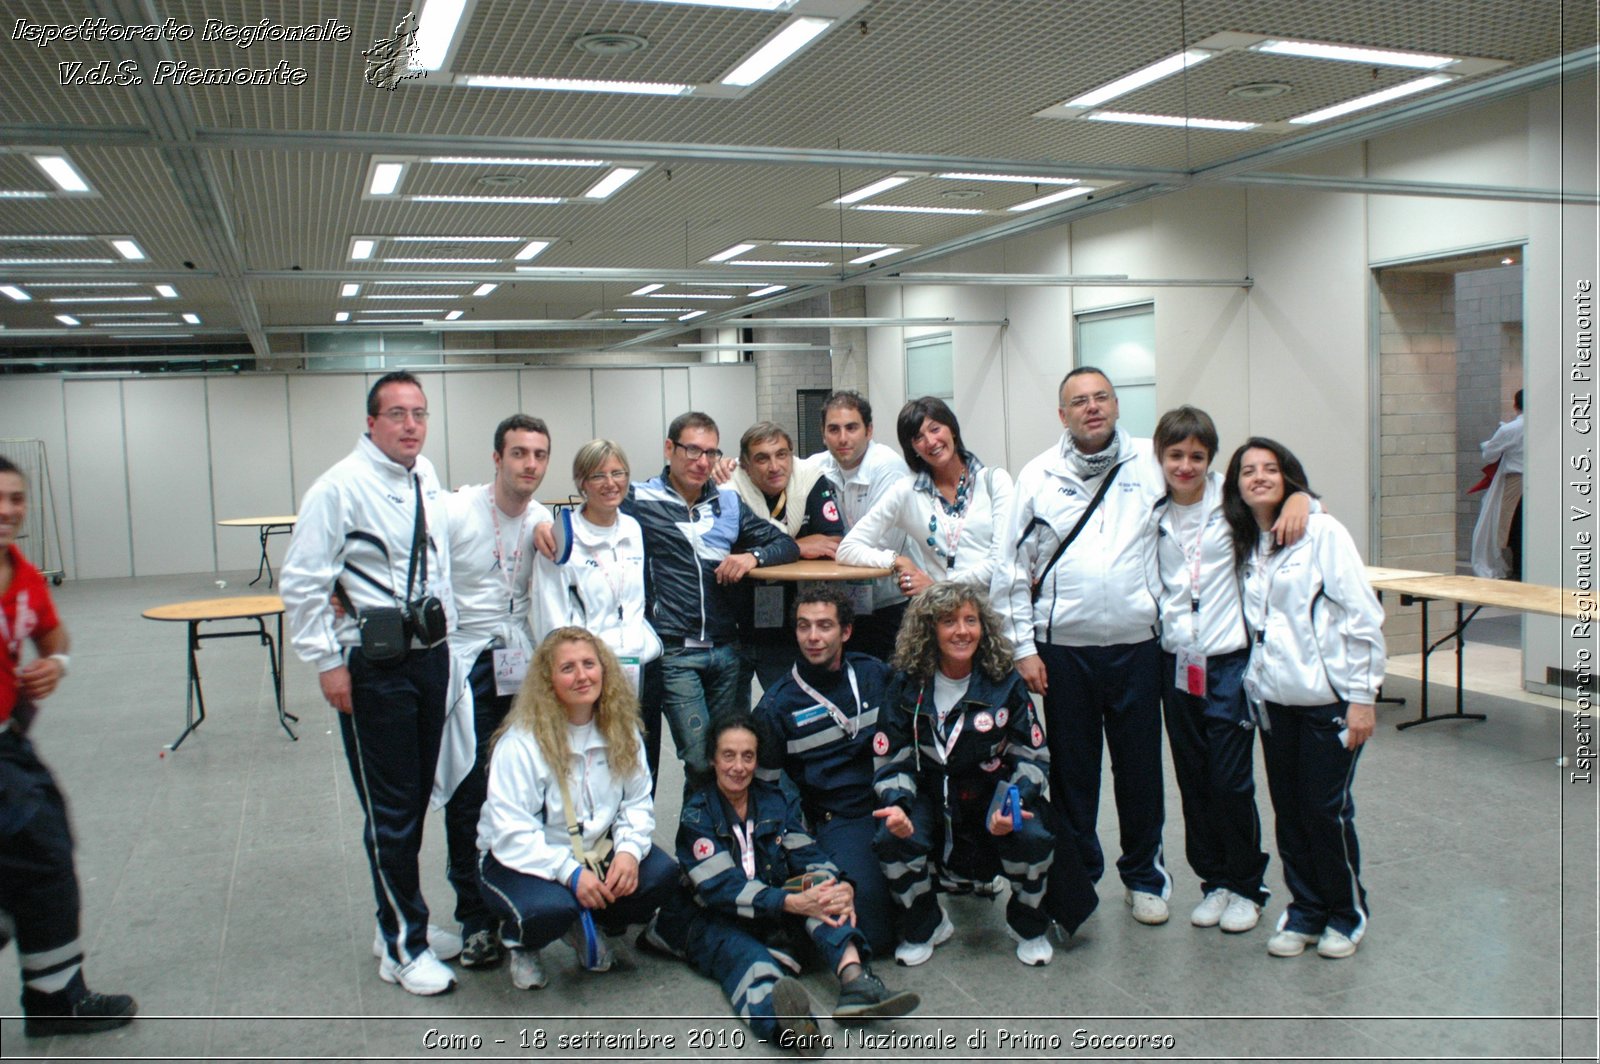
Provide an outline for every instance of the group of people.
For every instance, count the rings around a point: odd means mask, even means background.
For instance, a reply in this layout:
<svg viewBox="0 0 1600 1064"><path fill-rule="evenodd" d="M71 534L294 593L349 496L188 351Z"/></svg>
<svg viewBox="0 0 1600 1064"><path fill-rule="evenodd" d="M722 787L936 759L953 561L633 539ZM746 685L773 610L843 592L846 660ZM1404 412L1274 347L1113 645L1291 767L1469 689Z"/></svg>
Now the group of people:
<svg viewBox="0 0 1600 1064"><path fill-rule="evenodd" d="M805 1051L818 1029L799 958L820 956L839 979L836 1022L904 1016L920 1003L873 974L874 957L919 966L954 932L941 894L1002 898L1019 961L1038 966L1094 911L1105 862L1096 833L1103 747L1109 747L1121 841L1117 867L1134 920L1165 923L1171 882L1163 864L1162 714L1184 807L1187 856L1202 885L1191 923L1247 932L1268 900L1253 777L1254 735L1260 731L1290 902L1267 946L1272 955L1350 956L1367 927L1350 788L1384 668L1382 617L1349 534L1316 503L1299 461L1279 443L1254 437L1216 474L1217 431L1206 413L1185 405L1162 416L1152 445L1119 429L1116 390L1102 371L1080 367L1060 384L1061 440L1012 477L968 450L955 414L937 397L907 402L896 422L902 454L874 440L871 405L855 392L835 392L823 409L824 454L802 460L783 427L763 421L742 435L737 462L723 457L716 422L694 411L671 422L659 475L638 480L617 443L594 439L577 450L572 477L582 504L554 515L534 499L550 464L550 432L542 420L517 413L494 430L492 482L447 493L424 454L429 409L419 382L404 371L382 376L369 392L365 435L306 492L282 571L282 592L293 643L335 710L359 802L376 903L379 977L421 996L450 991L461 968L508 967L517 988L546 985L540 949L561 938L590 971L612 967L610 935L643 923L640 946L684 959L717 982L755 1032ZM429 806L443 808L458 933L429 924L417 863ZM683 762L684 800L672 855L653 844L662 718ZM751 571L805 557L888 570L875 581L802 585L748 581ZM81 1016L126 1022L132 999L89 995L72 969ZM56 645L13 623L5 634L15 672L23 632L52 654Z"/></svg>

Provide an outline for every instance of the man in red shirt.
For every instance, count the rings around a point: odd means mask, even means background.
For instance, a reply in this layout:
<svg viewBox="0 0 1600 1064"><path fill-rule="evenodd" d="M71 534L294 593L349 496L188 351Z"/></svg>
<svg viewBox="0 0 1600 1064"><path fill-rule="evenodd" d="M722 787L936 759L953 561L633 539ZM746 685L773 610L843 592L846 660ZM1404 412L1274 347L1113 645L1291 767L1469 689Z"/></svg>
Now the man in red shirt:
<svg viewBox="0 0 1600 1064"><path fill-rule="evenodd" d="M59 622L43 578L14 544L26 513L26 479L13 463L0 455L0 655L0 918L0 948L14 935L18 942L26 1036L35 1037L106 1030L128 1024L138 1009L131 996L89 992L81 973L82 947L79 938L79 897L66 804L47 767L39 761L25 733L36 712L35 703L53 692L67 672L69 637ZM37 653L33 660L23 666L23 646L31 641Z"/></svg>

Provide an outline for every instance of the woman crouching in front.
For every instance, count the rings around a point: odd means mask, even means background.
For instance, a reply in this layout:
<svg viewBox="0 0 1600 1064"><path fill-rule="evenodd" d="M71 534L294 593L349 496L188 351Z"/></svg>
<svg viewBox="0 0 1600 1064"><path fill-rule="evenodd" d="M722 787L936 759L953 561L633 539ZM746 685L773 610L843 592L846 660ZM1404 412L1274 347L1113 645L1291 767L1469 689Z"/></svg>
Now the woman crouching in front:
<svg viewBox="0 0 1600 1064"><path fill-rule="evenodd" d="M1304 537L1292 545L1277 546L1269 530L1290 493L1309 491L1302 463L1281 443L1255 436L1233 453L1224 485L1224 512L1233 531L1236 564L1242 569L1244 618L1252 639L1250 661L1245 674L1245 694L1265 717L1261 735L1284 879L1292 898L1267 946L1271 956L1296 957L1310 944L1326 959L1354 954L1367 926L1366 894L1359 878L1360 863L1351 788L1359 752L1375 728L1375 701L1384 677L1386 654L1381 628L1384 617L1351 536L1331 515L1311 514Z"/></svg>
<svg viewBox="0 0 1600 1064"><path fill-rule="evenodd" d="M608 971L613 957L603 931L621 933L628 924L646 923L676 888L679 870L671 857L652 847L654 820L650 775L643 754L636 697L613 652L599 638L579 627L557 628L542 641L507 718L495 736L486 797L479 823L480 874L485 901L502 921L501 938L511 950L511 979L518 989L537 989L548 982L537 951L561 936L573 946L581 966L592 971Z"/></svg>
<svg viewBox="0 0 1600 1064"><path fill-rule="evenodd" d="M1014 670L1012 654L982 591L964 583L936 583L912 600L899 633L892 679L874 746L876 791L882 823L874 843L895 901L902 907L897 961L908 966L924 964L954 930L934 891L983 892L1002 874L1011 886L1005 917L1021 963L1043 966L1054 953L1046 933L1053 920L1070 935L1094 909L1098 899L1074 845L1055 846L1063 828L1044 795L1050 765L1046 739L1024 681Z"/></svg>
<svg viewBox="0 0 1600 1064"><path fill-rule="evenodd" d="M678 856L690 882L696 906L690 917L682 952L703 974L718 981L738 1014L758 1037L811 1056L825 1049L806 989L793 975L801 969L793 951L810 943L840 979L840 993L832 1018L843 1023L906 1015L920 1004L916 993L891 993L869 968L870 948L856 925L852 887L805 830L798 804L776 786L756 779L760 738L754 718L742 711L714 721L706 742L715 783L692 794L684 806L677 838Z"/></svg>

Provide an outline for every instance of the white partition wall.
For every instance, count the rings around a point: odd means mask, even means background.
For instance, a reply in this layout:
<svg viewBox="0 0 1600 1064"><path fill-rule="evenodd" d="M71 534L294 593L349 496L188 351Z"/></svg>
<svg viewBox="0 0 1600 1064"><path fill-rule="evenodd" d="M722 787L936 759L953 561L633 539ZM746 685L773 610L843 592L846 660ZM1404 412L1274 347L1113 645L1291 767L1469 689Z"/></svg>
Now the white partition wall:
<svg viewBox="0 0 1600 1064"><path fill-rule="evenodd" d="M134 576L208 571L216 569L215 532L211 491L211 461L206 409L206 380L129 379L122 383Z"/></svg>
<svg viewBox="0 0 1600 1064"><path fill-rule="evenodd" d="M464 485L482 483L492 479L493 430L503 418L518 412L518 373L512 370L450 375L444 380L444 396L429 393L429 401L437 420L442 406L444 423L430 425L427 452L434 463L445 486L453 490ZM449 455L448 476L441 462L447 450Z"/></svg>
<svg viewBox="0 0 1600 1064"><path fill-rule="evenodd" d="M206 382L211 451L211 489L215 520L294 514L299 502L294 493L290 458L287 381L281 376L251 376L209 378ZM228 527L215 529L218 570L254 568L260 556L256 529ZM274 541L274 557L281 557L283 539Z"/></svg>
<svg viewBox="0 0 1600 1064"><path fill-rule="evenodd" d="M129 520L128 481L122 412L122 382L116 380L68 381L64 385L64 409L68 482L63 496L71 500L74 567L67 575L79 578L131 576L133 572Z"/></svg>
<svg viewBox="0 0 1600 1064"><path fill-rule="evenodd" d="M579 446L596 436L592 391L591 371L584 369L523 370L519 375L521 403L520 411L544 420L551 433L552 452L544 483L539 493L541 500L562 499L572 495L571 467L573 458Z"/></svg>
<svg viewBox="0 0 1600 1064"><path fill-rule="evenodd" d="M621 445L628 455L634 476L639 479L655 475L662 466L663 444L668 420L682 411L665 412L662 391L662 371L657 369L605 369L593 371L593 405L596 436L612 439Z"/></svg>
<svg viewBox="0 0 1600 1064"><path fill-rule="evenodd" d="M688 367L688 395L686 404L677 408L669 406L664 411L668 420L691 408L709 414L719 425L722 449L731 454L736 453L739 439L745 429L758 420L755 399L755 366L747 364L707 365Z"/></svg>
<svg viewBox="0 0 1600 1064"><path fill-rule="evenodd" d="M365 398L367 387L365 378L359 375L326 374L311 376L288 376L287 381L289 403L288 422L294 505L296 509L305 492L321 473L352 450L359 436L365 432Z"/></svg>
<svg viewBox="0 0 1600 1064"><path fill-rule="evenodd" d="M67 493L68 478L62 381L58 378L11 378L0 391L0 436L43 440L61 541L60 562L68 572L75 571L70 500ZM30 485L30 506L46 505L49 500L41 485ZM32 544L19 543L26 555L37 562L47 555ZM56 558L52 543L48 557Z"/></svg>

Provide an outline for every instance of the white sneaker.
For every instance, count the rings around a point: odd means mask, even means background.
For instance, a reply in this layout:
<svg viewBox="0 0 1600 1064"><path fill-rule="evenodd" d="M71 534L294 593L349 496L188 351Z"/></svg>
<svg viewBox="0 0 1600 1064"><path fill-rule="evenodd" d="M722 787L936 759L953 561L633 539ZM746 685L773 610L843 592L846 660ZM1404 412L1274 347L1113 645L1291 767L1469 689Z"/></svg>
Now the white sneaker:
<svg viewBox="0 0 1600 1064"><path fill-rule="evenodd" d="M428 946L438 960L445 961L458 957L463 948L463 938L458 932L442 928L430 923L427 929ZM384 940L381 927L376 927L373 948L373 955L381 959L386 953Z"/></svg>
<svg viewBox="0 0 1600 1064"><path fill-rule="evenodd" d="M1233 895L1226 888L1216 888L1206 894L1202 901L1192 911L1190 922L1194 927L1209 928L1218 924Z"/></svg>
<svg viewBox="0 0 1600 1064"><path fill-rule="evenodd" d="M1219 920L1221 931L1228 933L1241 933L1249 931L1258 924L1260 912L1260 906L1248 898L1236 894L1232 894Z"/></svg>
<svg viewBox="0 0 1600 1064"><path fill-rule="evenodd" d="M1357 950L1357 943L1346 935L1330 927L1325 929L1317 944L1317 952L1319 956L1331 959L1345 958L1353 955Z"/></svg>
<svg viewBox="0 0 1600 1064"><path fill-rule="evenodd" d="M514 987L520 990L540 989L547 985L548 980L537 951L512 946L509 950L509 969Z"/></svg>
<svg viewBox="0 0 1600 1064"><path fill-rule="evenodd" d="M1160 896L1146 891L1130 890L1125 893L1125 901L1132 909L1133 918L1140 923L1148 925L1158 925L1166 923L1169 918L1169 910L1167 902Z"/></svg>
<svg viewBox="0 0 1600 1064"><path fill-rule="evenodd" d="M409 993L421 996L431 996L446 993L454 987L455 979L450 969L429 950L419 955L406 965L398 965L386 955L380 959L379 976L383 981L398 984Z"/></svg>
<svg viewBox="0 0 1600 1064"><path fill-rule="evenodd" d="M1016 954L1019 961L1026 965L1033 966L1041 966L1049 964L1053 957L1053 948L1048 939L1047 933L1036 937L1027 939L1019 939Z"/></svg>
<svg viewBox="0 0 1600 1064"><path fill-rule="evenodd" d="M1307 946L1318 941L1318 936L1287 930L1279 930L1272 935L1267 944L1269 954L1276 957L1293 957L1301 955Z"/></svg>
<svg viewBox="0 0 1600 1064"><path fill-rule="evenodd" d="M895 961L904 966L918 966L927 962L931 957L935 947L948 941L953 935L953 926L942 906L940 906L940 921L929 940L924 942L901 942L895 949Z"/></svg>

